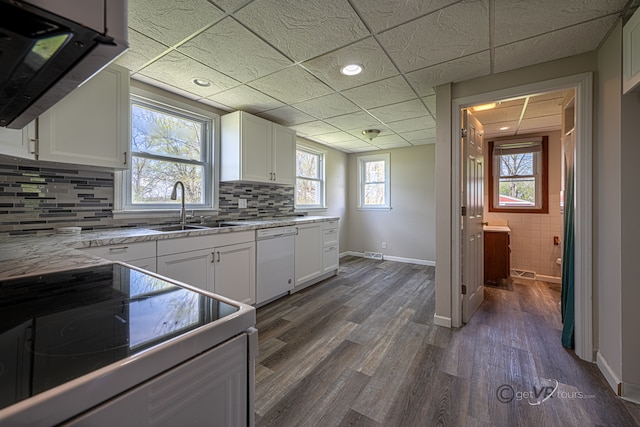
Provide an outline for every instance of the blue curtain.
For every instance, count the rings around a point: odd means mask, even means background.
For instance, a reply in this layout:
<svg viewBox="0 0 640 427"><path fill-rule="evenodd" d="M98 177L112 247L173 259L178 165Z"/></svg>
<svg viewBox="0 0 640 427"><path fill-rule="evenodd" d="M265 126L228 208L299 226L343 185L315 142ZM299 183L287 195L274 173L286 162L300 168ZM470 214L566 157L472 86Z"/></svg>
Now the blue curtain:
<svg viewBox="0 0 640 427"><path fill-rule="evenodd" d="M574 304L574 286L575 282L574 267L574 248L575 244L574 235L574 222L575 218L574 199L574 152L573 135L569 135L565 144L565 189L564 212L564 242L562 264L562 276L561 309L563 325L562 336L562 343L564 347L570 348L574 348L575 307Z"/></svg>

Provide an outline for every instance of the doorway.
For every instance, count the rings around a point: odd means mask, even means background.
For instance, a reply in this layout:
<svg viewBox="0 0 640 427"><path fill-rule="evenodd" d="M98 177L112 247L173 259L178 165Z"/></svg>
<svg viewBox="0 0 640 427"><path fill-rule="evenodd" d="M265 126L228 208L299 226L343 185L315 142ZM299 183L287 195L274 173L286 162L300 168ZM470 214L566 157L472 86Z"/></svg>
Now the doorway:
<svg viewBox="0 0 640 427"><path fill-rule="evenodd" d="M592 233L592 194L592 112L593 80L591 72L507 89L494 91L463 98L451 99L451 141L458 141L462 124L459 112L463 109L475 105L490 103L497 99L508 99L538 93L574 88L575 92L575 141L575 181L575 263L574 267L575 283L575 353L584 360L593 361L592 324ZM451 226L451 326L458 327L462 325L461 304L461 232L459 227ZM459 143L451 143L451 188L455 190L451 198L450 219L452 225L459 223L461 204L458 191L461 187L461 148Z"/></svg>

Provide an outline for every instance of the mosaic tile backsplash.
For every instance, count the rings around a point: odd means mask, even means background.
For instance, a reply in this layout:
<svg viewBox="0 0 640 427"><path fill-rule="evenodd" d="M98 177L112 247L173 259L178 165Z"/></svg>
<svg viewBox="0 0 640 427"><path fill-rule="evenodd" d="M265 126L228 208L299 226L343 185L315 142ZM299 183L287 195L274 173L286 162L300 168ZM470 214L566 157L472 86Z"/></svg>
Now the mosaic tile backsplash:
<svg viewBox="0 0 640 427"><path fill-rule="evenodd" d="M0 159L0 235L33 234L51 232L57 227L80 226L85 230L125 227L134 227L163 224L175 220L175 211L168 219L158 218L147 221L139 219L114 219L112 214L114 193L113 191L114 179L112 172L99 170L78 170L73 167L53 166L42 163L26 163ZM214 220L233 220L266 217L290 216L294 214L294 187L228 183L221 183L219 195L220 212ZM247 209L237 209L239 198L247 199Z"/></svg>

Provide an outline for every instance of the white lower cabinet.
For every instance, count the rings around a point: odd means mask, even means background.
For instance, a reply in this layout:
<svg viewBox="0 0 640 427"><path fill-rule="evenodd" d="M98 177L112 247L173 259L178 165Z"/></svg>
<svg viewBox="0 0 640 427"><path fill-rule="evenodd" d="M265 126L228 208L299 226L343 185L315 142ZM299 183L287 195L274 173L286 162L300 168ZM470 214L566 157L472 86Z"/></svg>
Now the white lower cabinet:
<svg viewBox="0 0 640 427"><path fill-rule="evenodd" d="M86 252L112 261L121 261L126 263L152 272L156 272L156 241L150 241L148 242L142 242L113 245L90 247L82 249Z"/></svg>
<svg viewBox="0 0 640 427"><path fill-rule="evenodd" d="M228 298L248 304L255 304L255 234L251 231L226 233L218 235L190 237L158 241L157 272L162 275Z"/></svg>
<svg viewBox="0 0 640 427"><path fill-rule="evenodd" d="M339 265L339 244L338 221L330 221L323 223L323 253L322 257L323 273L327 273L338 269Z"/></svg>
<svg viewBox="0 0 640 427"><path fill-rule="evenodd" d="M242 243L215 248L214 279L214 291L218 294L248 304L255 304L255 242Z"/></svg>
<svg viewBox="0 0 640 427"><path fill-rule="evenodd" d="M301 286L321 275L323 270L322 253L323 232L321 223L314 223L297 226L297 233L295 237L295 286Z"/></svg>

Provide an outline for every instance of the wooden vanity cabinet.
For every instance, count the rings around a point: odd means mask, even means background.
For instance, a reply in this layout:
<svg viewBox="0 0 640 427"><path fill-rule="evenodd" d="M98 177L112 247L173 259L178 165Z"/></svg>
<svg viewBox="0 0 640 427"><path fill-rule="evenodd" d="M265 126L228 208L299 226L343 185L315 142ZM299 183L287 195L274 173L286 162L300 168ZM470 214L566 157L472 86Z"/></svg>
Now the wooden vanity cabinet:
<svg viewBox="0 0 640 427"><path fill-rule="evenodd" d="M499 284L501 280L506 280L510 274L510 261L509 232L484 231L484 282L488 284Z"/></svg>

